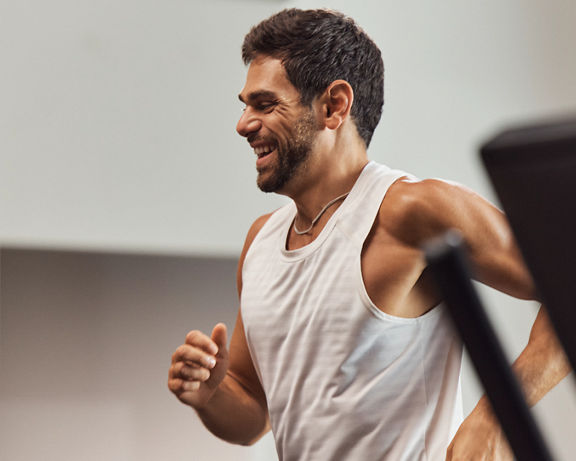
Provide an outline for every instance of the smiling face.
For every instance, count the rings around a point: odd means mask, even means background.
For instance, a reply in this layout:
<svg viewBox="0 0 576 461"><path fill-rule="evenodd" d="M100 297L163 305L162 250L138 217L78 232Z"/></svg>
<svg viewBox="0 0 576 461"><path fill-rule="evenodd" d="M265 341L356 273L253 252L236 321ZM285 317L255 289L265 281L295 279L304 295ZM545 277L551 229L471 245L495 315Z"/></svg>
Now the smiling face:
<svg viewBox="0 0 576 461"><path fill-rule="evenodd" d="M300 102L300 93L289 81L280 60L268 57L260 56L251 63L248 72L245 86L239 97L246 106L237 126L237 130L240 135L246 137L257 156L256 166L258 173L257 185L263 192L282 192L292 179L304 168L309 157L317 134L317 124L312 109L304 106Z"/></svg>

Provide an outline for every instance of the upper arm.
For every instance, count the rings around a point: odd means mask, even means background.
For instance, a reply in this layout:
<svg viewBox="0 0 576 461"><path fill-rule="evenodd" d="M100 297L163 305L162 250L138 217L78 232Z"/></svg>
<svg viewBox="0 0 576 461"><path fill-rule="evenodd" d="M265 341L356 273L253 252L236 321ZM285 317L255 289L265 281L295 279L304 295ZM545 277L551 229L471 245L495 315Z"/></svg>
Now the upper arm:
<svg viewBox="0 0 576 461"><path fill-rule="evenodd" d="M265 396L253 364L246 340L241 313L239 309L235 327L232 334L230 345L230 359L229 372L233 378L241 384L246 389L264 406L266 405ZM242 289L242 270L244 261L249 248L254 239L262 227L270 217L270 214L261 217L256 220L251 227L247 235L238 266L237 277L237 284L239 296Z"/></svg>
<svg viewBox="0 0 576 461"><path fill-rule="evenodd" d="M412 245L421 247L424 242L451 229L456 229L461 233L466 243L476 279L490 286L513 296L525 299L534 299L535 295L533 281L524 263L505 215L489 202L472 191L460 185L439 180L400 182L394 195L398 198L395 203L401 216L395 232L400 233L400 238L408 239Z"/></svg>

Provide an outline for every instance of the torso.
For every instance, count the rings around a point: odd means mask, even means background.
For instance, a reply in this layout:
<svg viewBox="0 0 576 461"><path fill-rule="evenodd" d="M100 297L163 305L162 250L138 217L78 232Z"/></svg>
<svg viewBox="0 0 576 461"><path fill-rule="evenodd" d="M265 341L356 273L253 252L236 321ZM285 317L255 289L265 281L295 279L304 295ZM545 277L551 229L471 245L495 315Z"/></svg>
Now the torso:
<svg viewBox="0 0 576 461"><path fill-rule="evenodd" d="M297 211L294 203L258 220L249 236L258 235L245 258L241 303L243 331L253 364L252 379L259 382L265 395L278 449L290 461L303 458L316 459L321 444L324 459L373 459L392 460L435 459L446 447L461 418L458 393L461 348L451 331L446 311L428 288L419 230L434 222L421 219L429 213L420 206L429 196L427 187L419 187L422 182L399 179L401 172L373 165L353 189L346 201L331 209L314 227L311 235L297 236L290 225ZM341 414L364 423L352 431ZM347 435L322 444L332 431ZM373 408L387 409L383 414Z"/></svg>
<svg viewBox="0 0 576 461"><path fill-rule="evenodd" d="M375 305L385 313L400 317L412 318L421 316L438 304L440 300L432 285L429 274L425 269L425 262L422 250L419 247L421 237L414 232L414 220L412 215L415 210L414 195L421 192L415 188L422 189L422 182L400 179L390 187L383 201L373 227L365 242L362 254L362 270L364 283L368 294ZM289 250L297 249L309 244L316 238L337 208L337 205L323 216L310 234L299 236L291 229L286 245ZM386 261L383 265L383 255L386 255Z"/></svg>

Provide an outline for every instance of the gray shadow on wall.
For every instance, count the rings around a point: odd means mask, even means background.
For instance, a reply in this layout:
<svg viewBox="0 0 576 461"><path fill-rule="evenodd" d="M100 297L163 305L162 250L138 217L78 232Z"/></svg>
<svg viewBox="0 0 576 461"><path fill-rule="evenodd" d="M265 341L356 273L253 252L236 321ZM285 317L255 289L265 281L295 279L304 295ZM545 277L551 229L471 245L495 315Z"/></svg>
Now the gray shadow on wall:
<svg viewBox="0 0 576 461"><path fill-rule="evenodd" d="M73 444L83 446L88 454L77 459L159 459L153 447L168 443L170 428L177 418L191 418L192 413L177 402L167 389L167 373L172 353L191 328L209 331L216 322L223 321L233 330L238 303L235 285L236 259L152 256L2 249L1 253L0 372L0 458L15 460L37 455L44 459L65 459ZM159 440L163 430L167 433L163 441ZM207 433L202 430L201 436L206 439ZM170 458L164 450L164 460Z"/></svg>

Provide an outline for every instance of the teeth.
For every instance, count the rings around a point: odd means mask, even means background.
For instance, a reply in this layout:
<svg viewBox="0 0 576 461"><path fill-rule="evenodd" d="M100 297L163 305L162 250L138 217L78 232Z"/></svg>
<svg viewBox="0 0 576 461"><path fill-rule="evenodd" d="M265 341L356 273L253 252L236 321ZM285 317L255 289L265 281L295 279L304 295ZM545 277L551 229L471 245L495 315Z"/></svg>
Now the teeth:
<svg viewBox="0 0 576 461"><path fill-rule="evenodd" d="M263 146L255 147L254 150L255 154L259 156L269 153L274 150L274 146L270 145L265 145L267 146Z"/></svg>

